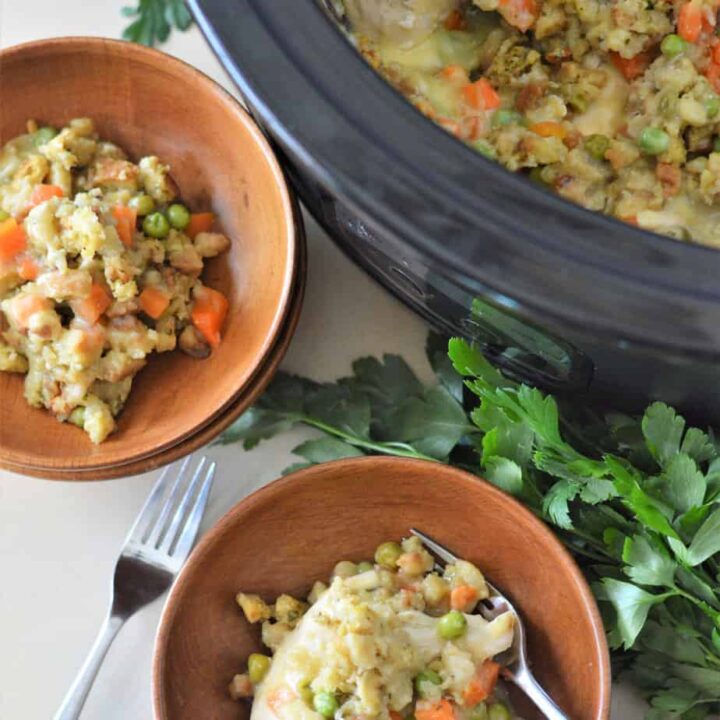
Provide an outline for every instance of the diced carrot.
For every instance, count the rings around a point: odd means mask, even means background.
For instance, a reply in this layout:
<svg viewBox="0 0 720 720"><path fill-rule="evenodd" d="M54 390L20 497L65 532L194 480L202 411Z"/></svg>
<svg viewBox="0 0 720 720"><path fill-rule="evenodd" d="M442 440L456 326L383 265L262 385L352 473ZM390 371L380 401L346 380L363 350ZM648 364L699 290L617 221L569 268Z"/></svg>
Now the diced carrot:
<svg viewBox="0 0 720 720"><path fill-rule="evenodd" d="M469 84L463 88L463 96L466 103L472 108L478 110L490 110L497 109L500 105L500 97L488 80L484 78L481 78L475 82Z"/></svg>
<svg viewBox="0 0 720 720"><path fill-rule="evenodd" d="M563 140L566 136L567 132L563 125L557 122L551 121L544 121L533 124L529 127L530 131L543 137L557 137Z"/></svg>
<svg viewBox="0 0 720 720"><path fill-rule="evenodd" d="M11 261L19 254L25 250L27 245L27 238L23 228L13 217L0 222L0 263Z"/></svg>
<svg viewBox="0 0 720 720"><path fill-rule="evenodd" d="M399 712L391 710L390 709L389 714L390 720L403 720L402 716Z"/></svg>
<svg viewBox="0 0 720 720"><path fill-rule="evenodd" d="M716 92L720 93L720 64L714 63L710 63L705 71L705 75L708 80Z"/></svg>
<svg viewBox="0 0 720 720"><path fill-rule="evenodd" d="M499 0L498 12L510 25L518 29L522 32L526 32L534 23L538 15L538 9L535 0Z"/></svg>
<svg viewBox="0 0 720 720"><path fill-rule="evenodd" d="M148 287L141 292L139 298L140 306L143 311L153 319L158 319L165 311L169 305L170 301L168 294L156 288Z"/></svg>
<svg viewBox="0 0 720 720"><path fill-rule="evenodd" d="M91 287L89 295L84 298L77 298L70 301L70 305L75 315L83 320L90 325L95 324L110 305L112 301L104 287L95 281Z"/></svg>
<svg viewBox="0 0 720 720"><path fill-rule="evenodd" d="M200 286L194 292L195 301L191 314L192 323L205 338L211 346L215 348L219 346L221 339L221 329L228 313L229 303L223 294L211 288L204 286Z"/></svg>
<svg viewBox="0 0 720 720"><path fill-rule="evenodd" d="M33 294L20 295L8 301L8 315L20 328L25 329L29 326L30 317L38 313L52 308L52 303L48 298Z"/></svg>
<svg viewBox="0 0 720 720"><path fill-rule="evenodd" d="M22 257L18 263L18 273L21 279L28 281L34 281L39 275L40 271L40 267L36 261L29 257Z"/></svg>
<svg viewBox="0 0 720 720"><path fill-rule="evenodd" d="M681 6L678 15L677 26L680 37L688 42L694 43L698 40L702 30L702 10L700 6L691 0Z"/></svg>
<svg viewBox="0 0 720 720"><path fill-rule="evenodd" d="M624 216L620 218L619 219L628 224L629 224L637 226L638 224L638 219L636 215L632 215L628 216Z"/></svg>
<svg viewBox="0 0 720 720"><path fill-rule="evenodd" d="M462 137L463 133L462 127L458 122L451 119L443 117L440 117L435 121L448 132L458 137Z"/></svg>
<svg viewBox="0 0 720 720"><path fill-rule="evenodd" d="M422 701L416 704L415 715L416 720L454 720L454 710L452 705L447 699L442 699L437 702Z"/></svg>
<svg viewBox="0 0 720 720"><path fill-rule="evenodd" d="M136 227L137 217L137 213L134 209L124 205L117 205L112 208L112 215L116 222L116 229L120 238L122 243L127 247L132 247L133 243L133 238Z"/></svg>
<svg viewBox="0 0 720 720"><path fill-rule="evenodd" d="M55 197L64 197L64 192L62 188L58 186L47 184L39 184L33 189L28 206L26 210L28 211L37 206Z"/></svg>
<svg viewBox="0 0 720 720"><path fill-rule="evenodd" d="M467 28L467 24L463 15L459 10L455 9L447 16L444 22L444 28L451 31L464 30Z"/></svg>
<svg viewBox="0 0 720 720"><path fill-rule="evenodd" d="M472 707L485 700L491 695L496 685L501 667L497 662L487 660L477 667L475 675L468 685L463 694L463 702L466 707Z"/></svg>
<svg viewBox="0 0 720 720"><path fill-rule="evenodd" d="M646 51L638 54L629 59L623 57L617 53L613 52L610 53L610 58L613 64L627 80L633 80L643 75L652 60L652 55Z"/></svg>
<svg viewBox="0 0 720 720"><path fill-rule="evenodd" d="M209 213L197 213L191 214L190 222L184 232L193 240L199 232L208 232L211 230L214 223L215 217L214 213L207 212Z"/></svg>
<svg viewBox="0 0 720 720"><path fill-rule="evenodd" d="M290 688L282 686L272 691L267 695L267 704L275 715L279 717L279 712L282 707L293 700L296 696Z"/></svg>
<svg viewBox="0 0 720 720"><path fill-rule="evenodd" d="M713 64L720 65L720 42L712 48L711 55L711 60Z"/></svg>
<svg viewBox="0 0 720 720"><path fill-rule="evenodd" d="M450 597L451 609L467 612L471 610L478 598L478 591L473 587L469 585L460 585L452 590Z"/></svg>
<svg viewBox="0 0 720 720"><path fill-rule="evenodd" d="M467 72L461 65L454 64L446 66L442 69L440 74L444 79L457 84L465 84L469 83L469 80Z"/></svg>

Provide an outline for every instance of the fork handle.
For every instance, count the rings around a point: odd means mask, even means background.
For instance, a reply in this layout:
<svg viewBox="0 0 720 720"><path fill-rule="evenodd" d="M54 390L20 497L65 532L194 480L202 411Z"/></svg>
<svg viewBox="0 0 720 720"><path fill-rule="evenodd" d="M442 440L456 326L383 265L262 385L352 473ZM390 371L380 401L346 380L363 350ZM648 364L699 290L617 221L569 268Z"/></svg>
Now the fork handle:
<svg viewBox="0 0 720 720"><path fill-rule="evenodd" d="M79 717L96 676L111 644L124 623L125 619L111 614L106 618L96 639L86 659L71 686L53 720L75 720Z"/></svg>
<svg viewBox="0 0 720 720"><path fill-rule="evenodd" d="M520 668L516 674L511 675L512 682L521 689L533 702L548 720L569 720L568 716L559 708L540 685L529 670L526 668Z"/></svg>

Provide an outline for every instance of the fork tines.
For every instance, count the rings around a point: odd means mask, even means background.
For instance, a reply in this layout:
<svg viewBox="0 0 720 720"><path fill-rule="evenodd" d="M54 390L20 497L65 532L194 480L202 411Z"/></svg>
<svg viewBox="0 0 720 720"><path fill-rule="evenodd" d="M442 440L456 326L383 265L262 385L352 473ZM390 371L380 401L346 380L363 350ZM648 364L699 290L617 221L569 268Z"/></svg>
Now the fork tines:
<svg viewBox="0 0 720 720"><path fill-rule="evenodd" d="M144 547L181 560L189 554L202 517L216 469L216 463L210 463L206 457L201 457L199 462L190 455L181 462L169 466L164 470L139 515L128 537L128 542Z"/></svg>

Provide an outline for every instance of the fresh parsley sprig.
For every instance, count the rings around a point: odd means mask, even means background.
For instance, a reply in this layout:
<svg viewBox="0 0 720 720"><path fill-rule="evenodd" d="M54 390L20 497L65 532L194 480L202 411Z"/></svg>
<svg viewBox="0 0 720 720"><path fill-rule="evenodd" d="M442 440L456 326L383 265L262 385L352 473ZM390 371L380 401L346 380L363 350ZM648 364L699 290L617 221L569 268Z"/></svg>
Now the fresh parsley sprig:
<svg viewBox="0 0 720 720"><path fill-rule="evenodd" d="M168 38L173 28L183 31L187 30L192 23L192 17L183 0L137 0L137 5L123 7L121 11L123 16L132 18L131 23L125 28L122 37L127 40L149 46L165 42Z"/></svg>
<svg viewBox="0 0 720 720"><path fill-rule="evenodd" d="M475 472L525 503L540 518L554 526L561 540L572 550L591 583L603 613L616 669L631 679L651 702L648 720L700 720L720 711L720 449L712 434L686 426L684 419L664 403L652 403L641 418L615 413L598 416L502 376L474 346L456 338L448 344L431 335L426 352L439 382L425 387L400 357L364 358L354 362L352 375L333 383L319 383L280 372L262 399L221 438L222 443L241 441L247 448L301 423L315 428L324 434L293 449L304 461L288 469L345 457L376 453L446 462Z"/></svg>

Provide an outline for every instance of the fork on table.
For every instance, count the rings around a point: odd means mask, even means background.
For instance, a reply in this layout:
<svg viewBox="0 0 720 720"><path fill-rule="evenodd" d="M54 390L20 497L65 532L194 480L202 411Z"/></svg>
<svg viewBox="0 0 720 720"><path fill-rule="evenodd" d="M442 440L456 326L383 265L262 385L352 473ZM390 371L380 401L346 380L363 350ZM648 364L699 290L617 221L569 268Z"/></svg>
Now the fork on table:
<svg viewBox="0 0 720 720"><path fill-rule="evenodd" d="M509 610L514 615L515 621L512 646L499 659L505 669L504 676L523 691L543 713L548 720L569 720L568 716L558 707L537 681L530 670L527 658L525 631L522 619L510 601L494 586L486 580L490 595L478 607L481 614L490 621ZM459 559L446 548L419 530L411 527L410 532L421 540L424 545L441 563L437 563L440 570L443 563L453 564Z"/></svg>
<svg viewBox="0 0 720 720"><path fill-rule="evenodd" d="M112 596L108 614L93 646L53 720L74 720L79 717L93 683L108 650L119 630L130 617L164 593L171 585L191 551L205 510L217 465L203 457L197 463L191 455L183 461L169 466L163 471L130 531L115 566Z"/></svg>

